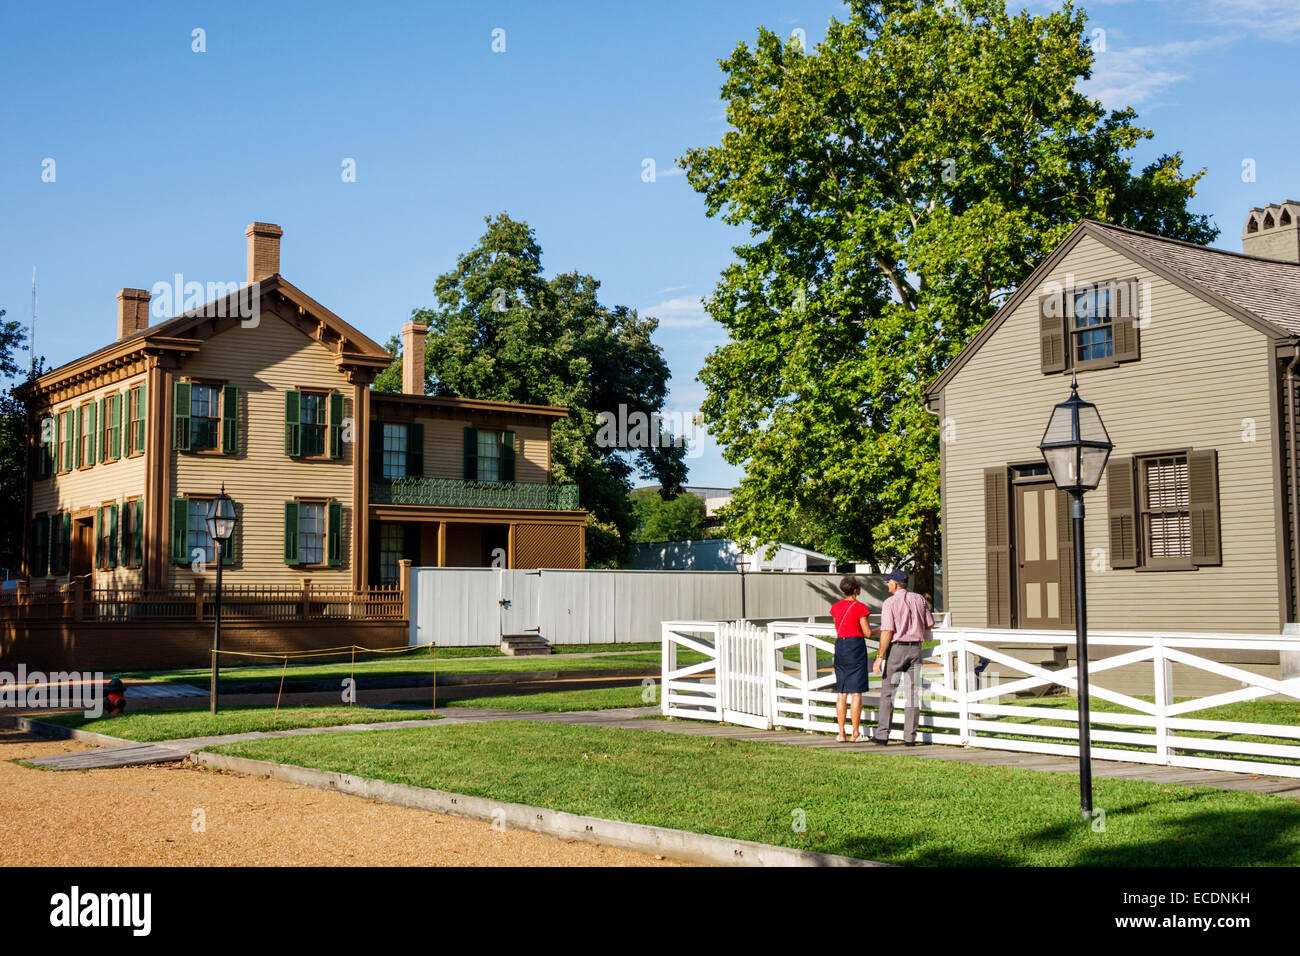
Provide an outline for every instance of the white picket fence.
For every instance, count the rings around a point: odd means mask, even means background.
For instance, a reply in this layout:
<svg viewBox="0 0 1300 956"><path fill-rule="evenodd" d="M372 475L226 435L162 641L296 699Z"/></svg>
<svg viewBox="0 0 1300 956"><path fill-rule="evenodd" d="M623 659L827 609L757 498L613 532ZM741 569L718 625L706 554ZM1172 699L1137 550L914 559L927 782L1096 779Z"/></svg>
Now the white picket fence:
<svg viewBox="0 0 1300 956"><path fill-rule="evenodd" d="M1276 651L1286 659L1300 650L1298 637L1105 631L1090 633L1089 698L1126 707L1129 713L1090 710L1090 738L1095 758L1300 778L1300 725L1193 718L1185 715L1228 704L1270 698L1300 701L1300 677L1272 678L1206 657L1216 651ZM694 622L662 623L662 711L666 716L711 720L762 728L783 727L815 732L834 732L834 628L829 624L778 622L760 628L746 622ZM919 738L925 742L1068 756L1078 754L1079 718L1076 706L1052 706L1050 701L1069 703L1069 698L1043 698L1043 703L1003 703L1018 692L1055 687L1077 693L1077 665L1055 670L1012 656L1005 647L1073 646L1073 633L939 627L931 635L939 644L924 651ZM1175 697L1173 664L1217 675L1240 688L1181 699ZM1152 701L1106 687L1107 672L1149 665L1154 692ZM904 684L899 685L891 737L902 738ZM679 647L705 655L705 660L678 666ZM876 711L864 706L864 721L876 721Z"/></svg>

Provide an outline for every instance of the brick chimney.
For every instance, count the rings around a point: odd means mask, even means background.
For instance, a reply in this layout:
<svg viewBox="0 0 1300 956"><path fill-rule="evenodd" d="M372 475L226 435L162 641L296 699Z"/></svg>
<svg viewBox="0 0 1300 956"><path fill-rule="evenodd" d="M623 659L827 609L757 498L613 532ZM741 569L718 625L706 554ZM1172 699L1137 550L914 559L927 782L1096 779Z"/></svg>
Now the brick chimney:
<svg viewBox="0 0 1300 956"><path fill-rule="evenodd" d="M1270 204L1264 208L1251 208L1242 234L1243 250L1246 254L1262 258L1300 264L1300 203L1293 200L1287 200L1280 204Z"/></svg>
<svg viewBox="0 0 1300 956"><path fill-rule="evenodd" d="M117 339L120 341L145 330L149 324L149 308L151 293L145 290L125 288L117 293L118 311L118 332Z"/></svg>
<svg viewBox="0 0 1300 956"><path fill-rule="evenodd" d="M402 392L408 394L425 395L425 338L427 331L427 325L413 321L409 321L403 325L401 332L402 340Z"/></svg>
<svg viewBox="0 0 1300 956"><path fill-rule="evenodd" d="M279 273L280 269L280 241L283 231L278 225L259 222L250 223L246 230L247 241L247 274L246 281L250 284Z"/></svg>

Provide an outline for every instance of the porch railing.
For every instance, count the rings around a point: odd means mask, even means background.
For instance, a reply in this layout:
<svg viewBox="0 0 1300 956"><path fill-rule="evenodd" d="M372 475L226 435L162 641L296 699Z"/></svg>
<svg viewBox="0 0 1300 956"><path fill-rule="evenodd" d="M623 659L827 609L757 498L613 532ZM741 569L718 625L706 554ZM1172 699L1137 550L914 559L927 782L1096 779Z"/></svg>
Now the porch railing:
<svg viewBox="0 0 1300 956"><path fill-rule="evenodd" d="M370 503L381 504L503 509L575 511L579 506L577 485L561 485L525 482L474 482L438 477L404 477L371 482Z"/></svg>
<svg viewBox="0 0 1300 956"><path fill-rule="evenodd" d="M83 580L45 590L25 593L7 593L0 597L0 620L16 621L127 622L164 621L212 622L215 612L215 588L202 583L158 589L94 588ZM320 586L307 581L299 585L224 585L222 591L222 621L380 621L405 622L407 615L404 589L398 584L355 590L346 586Z"/></svg>

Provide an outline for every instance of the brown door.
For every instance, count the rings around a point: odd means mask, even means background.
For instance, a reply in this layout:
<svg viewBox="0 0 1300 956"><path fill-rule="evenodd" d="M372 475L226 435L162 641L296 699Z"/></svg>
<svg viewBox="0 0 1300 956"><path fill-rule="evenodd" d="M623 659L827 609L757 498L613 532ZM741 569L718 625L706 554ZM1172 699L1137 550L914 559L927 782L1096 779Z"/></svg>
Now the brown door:
<svg viewBox="0 0 1300 956"><path fill-rule="evenodd" d="M92 517L74 519L71 528L71 550L69 560L70 575L74 578L91 573L93 566L94 544L94 522Z"/></svg>
<svg viewBox="0 0 1300 956"><path fill-rule="evenodd" d="M1014 485L1015 500L1016 542L1015 566L1017 581L1018 627L1028 629L1058 629L1066 627L1065 615L1068 604L1068 595L1062 595L1062 581L1069 581L1061 565L1063 549L1060 537L1063 515L1058 513L1063 499L1051 482L1037 483Z"/></svg>

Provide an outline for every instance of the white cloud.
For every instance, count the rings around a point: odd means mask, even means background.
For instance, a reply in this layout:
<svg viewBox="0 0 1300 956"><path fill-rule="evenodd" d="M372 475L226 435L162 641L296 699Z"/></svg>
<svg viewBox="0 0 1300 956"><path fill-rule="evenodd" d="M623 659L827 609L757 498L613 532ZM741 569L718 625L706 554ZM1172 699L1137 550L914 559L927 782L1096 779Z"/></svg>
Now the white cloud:
<svg viewBox="0 0 1300 956"><path fill-rule="evenodd" d="M704 309L700 299L688 297L675 297L638 310L640 314L659 318L660 328L689 328L706 326L714 322Z"/></svg>
<svg viewBox="0 0 1300 956"><path fill-rule="evenodd" d="M1199 18L1211 23L1242 29L1259 38L1287 42L1300 39L1300 4L1293 0L1196 0L1195 11Z"/></svg>
<svg viewBox="0 0 1300 956"><path fill-rule="evenodd" d="M1200 54L1227 41L1222 37L1189 41L1173 41L1148 46L1122 47L1115 44L1116 37L1112 34L1104 51L1100 50L1095 54L1092 78L1081 85L1081 91L1100 100L1109 108L1152 106L1171 87L1188 78L1191 60Z"/></svg>

